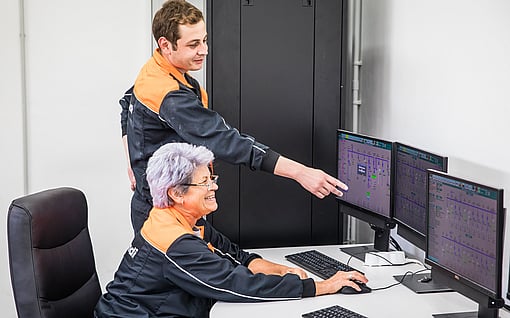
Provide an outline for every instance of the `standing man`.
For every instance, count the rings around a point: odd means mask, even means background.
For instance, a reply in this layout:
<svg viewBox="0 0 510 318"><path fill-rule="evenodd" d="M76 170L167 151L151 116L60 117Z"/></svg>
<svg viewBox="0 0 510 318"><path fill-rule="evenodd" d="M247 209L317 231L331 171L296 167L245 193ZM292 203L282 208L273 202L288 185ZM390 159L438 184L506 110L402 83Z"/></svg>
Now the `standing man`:
<svg viewBox="0 0 510 318"><path fill-rule="evenodd" d="M242 164L253 170L262 170L276 175L293 179L310 192L321 199L332 193L337 196L342 196L341 190L347 190L347 186L342 182L320 170L312 168L282 156L267 146L258 142L251 136L240 134L238 130L228 125L218 113L208 109L207 93L187 72L201 69L208 52L206 28L202 12L189 3L182 0L168 0L154 16L152 27L153 36L158 45L153 55L142 68L133 86L120 102L123 109L121 117L124 144L128 150L128 172L132 172L134 179L129 175L134 192L131 204L131 221L136 233L141 227L153 205L145 175L148 160L161 145L171 142L185 142L206 147L212 151L216 157L232 164Z"/></svg>

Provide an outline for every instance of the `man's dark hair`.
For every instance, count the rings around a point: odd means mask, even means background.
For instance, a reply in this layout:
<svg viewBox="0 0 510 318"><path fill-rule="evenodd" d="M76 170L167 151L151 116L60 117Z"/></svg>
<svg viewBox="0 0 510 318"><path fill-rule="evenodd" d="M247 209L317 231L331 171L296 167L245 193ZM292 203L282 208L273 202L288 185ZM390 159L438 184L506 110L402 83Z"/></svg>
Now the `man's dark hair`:
<svg viewBox="0 0 510 318"><path fill-rule="evenodd" d="M191 4L183 0L168 0L162 6L162 8L157 11L154 17L152 25L152 30L155 41L158 42L158 38L165 37L172 45L173 50L177 50L177 40L180 39L179 29L179 25L184 25L188 24L193 25L204 20L202 12L197 8Z"/></svg>

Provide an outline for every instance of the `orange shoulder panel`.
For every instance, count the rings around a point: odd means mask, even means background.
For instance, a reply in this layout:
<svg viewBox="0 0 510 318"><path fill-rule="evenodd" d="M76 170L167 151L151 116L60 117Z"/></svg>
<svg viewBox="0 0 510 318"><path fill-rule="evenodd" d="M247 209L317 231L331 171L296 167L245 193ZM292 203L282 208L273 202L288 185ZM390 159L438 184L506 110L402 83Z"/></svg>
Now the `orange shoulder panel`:
<svg viewBox="0 0 510 318"><path fill-rule="evenodd" d="M170 208L164 209L153 208L150 212L148 219L145 222L141 230L141 234L146 240L163 253L167 253L166 252L173 242L183 235L188 234L193 234L194 232L185 219L176 211Z"/></svg>
<svg viewBox="0 0 510 318"><path fill-rule="evenodd" d="M154 59L150 59L141 70L135 82L134 93L137 99L143 104L158 114L162 102L165 96L171 91L178 90L179 88L179 83L163 69L159 67L154 61Z"/></svg>

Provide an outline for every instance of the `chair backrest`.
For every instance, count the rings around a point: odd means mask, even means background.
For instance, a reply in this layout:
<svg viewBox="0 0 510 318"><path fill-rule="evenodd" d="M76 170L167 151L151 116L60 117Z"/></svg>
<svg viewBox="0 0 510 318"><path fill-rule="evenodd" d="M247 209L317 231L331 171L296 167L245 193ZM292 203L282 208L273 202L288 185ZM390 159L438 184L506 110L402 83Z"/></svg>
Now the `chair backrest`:
<svg viewBox="0 0 510 318"><path fill-rule="evenodd" d="M20 318L93 317L93 310L101 294L101 289L96 271L93 250L88 228L88 211L86 198L81 191L73 188L56 188L28 195L14 200L9 207L7 224L9 259L11 279L17 311Z"/></svg>

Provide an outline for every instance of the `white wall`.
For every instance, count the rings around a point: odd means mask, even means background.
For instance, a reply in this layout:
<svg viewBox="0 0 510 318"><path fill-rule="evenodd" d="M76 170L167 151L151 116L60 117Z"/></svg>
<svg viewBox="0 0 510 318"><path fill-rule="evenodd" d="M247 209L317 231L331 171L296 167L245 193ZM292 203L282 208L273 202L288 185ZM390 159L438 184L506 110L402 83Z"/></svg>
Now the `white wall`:
<svg viewBox="0 0 510 318"><path fill-rule="evenodd" d="M475 0L384 0L363 0L362 19L362 78L361 82L362 98L360 132L417 146L449 156L449 172L460 177L506 189L505 207L510 208L510 144L507 140L509 136L510 48L510 18L510 2L506 0L479 1ZM504 263L503 295L505 295L508 280L510 236L507 232Z"/></svg>
<svg viewBox="0 0 510 318"><path fill-rule="evenodd" d="M1 108L2 125L0 123L0 165L2 169L2 178L0 190L0 211L4 211L0 220L1 233L0 240L1 247L0 258L0 307L5 308L6 317L15 317L14 304L11 289L7 253L6 230L6 219L8 206L13 197L23 194L23 132L21 97L21 64L19 38L19 10L18 3L13 1L1 1L0 6L0 41L2 45L0 52L0 68L2 75L0 79L0 95L3 101Z"/></svg>
<svg viewBox="0 0 510 318"><path fill-rule="evenodd" d="M53 187L70 186L83 190L89 202L89 222L100 280L103 287L111 279L124 251L129 245L132 234L129 215L130 192L121 138L118 100L134 80L141 66L151 54L150 36L151 9L148 2L136 0L86 1L78 2L59 0L38 1L24 0L24 13L20 15L20 0L0 2L0 38L2 45L0 52L0 95L3 101L0 132L2 183L0 194L0 208L5 212L0 221L2 232L1 240L0 303L3 317L16 317L9 275L6 236L6 218L8 206L13 199L23 195L25 185L29 193ZM26 40L26 75L28 184L24 183L23 125L20 44L20 16L24 16Z"/></svg>

